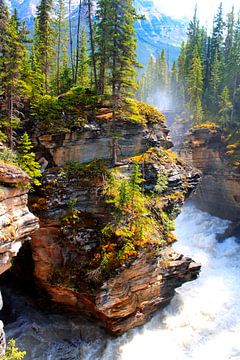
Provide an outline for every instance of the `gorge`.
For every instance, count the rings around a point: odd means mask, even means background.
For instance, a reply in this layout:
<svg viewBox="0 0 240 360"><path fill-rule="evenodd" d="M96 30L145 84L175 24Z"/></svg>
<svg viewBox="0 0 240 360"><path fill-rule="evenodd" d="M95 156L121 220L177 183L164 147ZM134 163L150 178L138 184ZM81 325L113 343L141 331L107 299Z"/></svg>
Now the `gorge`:
<svg viewBox="0 0 240 360"><path fill-rule="evenodd" d="M174 245L174 249L191 257L202 264L202 271L199 279L183 286L177 293L170 305L162 311L156 313L150 322L143 327L133 330L116 339L110 337L99 329L95 324L74 316L69 318L63 315L46 314L37 310L32 301L15 289L3 287L3 293L11 303L11 307L15 309L15 320L4 328L9 338L15 337L20 347L27 350L27 359L46 360L75 359L92 360L129 360L137 357L141 360L148 358L155 360L159 359L159 354L166 354L170 360L175 360L177 355L179 360L188 359L202 359L203 355L208 358L216 355L219 360L238 359L240 352L238 337L239 328L238 319L240 309L238 300L239 256L239 246L232 237L221 244L216 241L216 232L224 232L229 222L211 216L198 210L192 204L186 204L176 222L176 234L179 241Z"/></svg>
<svg viewBox="0 0 240 360"><path fill-rule="evenodd" d="M159 359L180 360L195 359L239 360L239 308L240 170L240 16L233 7L225 16L222 2L214 18L212 31L201 25L197 6L187 28L186 19L178 20L164 15L157 1L133 0L0 0L0 294L1 319L0 324L0 357L4 360L108 360ZM178 15L185 0L180 3L170 0L163 8Z"/></svg>

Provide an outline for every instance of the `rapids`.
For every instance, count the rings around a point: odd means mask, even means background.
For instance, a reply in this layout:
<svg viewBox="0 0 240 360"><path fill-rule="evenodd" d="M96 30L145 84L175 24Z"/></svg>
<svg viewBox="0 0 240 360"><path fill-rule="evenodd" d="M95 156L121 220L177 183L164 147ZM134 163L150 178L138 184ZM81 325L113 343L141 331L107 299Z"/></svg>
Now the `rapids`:
<svg viewBox="0 0 240 360"><path fill-rule="evenodd" d="M15 338L19 347L27 351L26 360L161 360L183 360L187 359L200 360L206 359L229 360L240 360L240 303L239 299L240 291L240 246L233 237L221 243L216 242L216 234L224 231L228 225L228 221L213 217L197 209L192 204L186 204L176 222L176 234L179 240L174 246L176 250L202 264L202 269L199 279L186 284L176 291L176 295L169 306L154 315L150 322L139 328L132 330L118 338L112 338L92 323L74 316L68 317L61 315L46 314L36 309L29 298L8 288L2 289L15 312L16 319L5 327L8 338Z"/></svg>

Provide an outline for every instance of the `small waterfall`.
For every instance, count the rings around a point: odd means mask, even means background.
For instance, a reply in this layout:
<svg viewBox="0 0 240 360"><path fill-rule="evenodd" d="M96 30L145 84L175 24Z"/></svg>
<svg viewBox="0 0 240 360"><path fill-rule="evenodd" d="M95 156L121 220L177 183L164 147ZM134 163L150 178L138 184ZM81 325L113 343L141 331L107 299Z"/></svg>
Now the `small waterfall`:
<svg viewBox="0 0 240 360"><path fill-rule="evenodd" d="M216 242L216 234L224 231L228 225L228 221L216 218L195 208L193 205L187 204L176 222L177 229L176 234L179 240L174 246L176 250L191 257L202 264L202 271L198 280L186 284L179 289L170 305L153 316L152 320L144 326L130 331L126 334L116 339L111 337L92 323L80 318L45 314L34 308L30 300L20 294L16 294L10 289L5 289L16 312L16 320L6 326L6 331L9 338L14 337L17 341L18 346L27 351L26 359L37 360L162 360L201 360L206 359L229 360L240 360L240 303L239 299L240 289L240 247L233 237L222 243Z"/></svg>

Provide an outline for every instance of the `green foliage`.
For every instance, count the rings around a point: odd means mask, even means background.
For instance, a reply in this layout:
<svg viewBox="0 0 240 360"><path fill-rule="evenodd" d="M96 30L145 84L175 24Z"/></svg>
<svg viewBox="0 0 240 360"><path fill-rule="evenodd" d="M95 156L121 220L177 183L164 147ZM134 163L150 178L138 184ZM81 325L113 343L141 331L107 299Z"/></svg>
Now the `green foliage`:
<svg viewBox="0 0 240 360"><path fill-rule="evenodd" d="M12 164L17 165L17 154L7 147L6 146L2 146L0 149L0 160L5 162L8 163Z"/></svg>
<svg viewBox="0 0 240 360"><path fill-rule="evenodd" d="M72 161L65 164L63 169L68 178L78 178L83 176L90 176L90 177L98 175L104 175L107 173L107 169L104 160L100 159L98 159L92 161L88 163L80 163L76 161Z"/></svg>
<svg viewBox="0 0 240 360"><path fill-rule="evenodd" d="M210 118L228 132L239 127L240 111L239 101L240 97L240 15L237 16L233 8L227 15L225 21L222 7L221 3L213 22L213 29L212 33L209 37L206 29L200 26L196 8L192 19L189 24L186 42L182 44L179 58L167 72L168 76L167 81L163 81L160 86L159 75L161 71L165 74L164 54L161 54L160 59L151 56L145 73L139 81L140 86L136 96L139 99L153 104L156 92L160 94L157 98L157 105L164 106L164 98L161 102L161 94L165 94L172 99L169 110L177 111L178 119L186 118L186 121L194 125L204 122Z"/></svg>
<svg viewBox="0 0 240 360"><path fill-rule="evenodd" d="M202 105L201 101L201 97L203 89L203 84L202 67L200 55L199 55L197 47L195 47L191 64L190 70L188 74L188 86L187 91L189 98L188 107L189 113L192 118L194 123L197 123L201 121L203 117Z"/></svg>
<svg viewBox="0 0 240 360"><path fill-rule="evenodd" d="M35 35L34 39L35 51L37 65L43 77L43 84L41 84L42 90L44 94L48 94L50 89L50 75L52 71L53 67L54 49L54 39L55 35L53 29L53 22L51 14L53 7L53 0L41 0L39 5L37 7L37 12L35 24Z"/></svg>
<svg viewBox="0 0 240 360"><path fill-rule="evenodd" d="M166 172L164 171L160 172L162 173L158 173L157 182L154 189L156 193L162 193L166 188L167 190L168 184L168 176Z"/></svg>
<svg viewBox="0 0 240 360"><path fill-rule="evenodd" d="M53 132L64 131L64 123L62 119L62 108L57 98L49 95L39 96L32 102L31 109L31 115L34 119L34 120L43 130Z"/></svg>
<svg viewBox="0 0 240 360"><path fill-rule="evenodd" d="M27 52L24 44L26 40L27 31L25 26L21 24L15 15L10 16L7 8L1 0L0 7L0 100L0 140L6 142L12 149L15 142L15 131L20 125L23 116L22 112L23 106L23 100L28 94L29 89L28 84L28 74L25 73L25 68L27 60Z"/></svg>
<svg viewBox="0 0 240 360"><path fill-rule="evenodd" d="M136 75L135 67L139 66L139 65L136 59L136 38L134 26L134 23L137 18L136 12L134 8L131 0L127 0L123 2L119 0L98 0L97 17L97 37L96 37L98 52L98 60L100 70L98 84L98 93L103 94L106 86L110 86L111 94L115 102L120 96L127 94L137 86L135 81Z"/></svg>
<svg viewBox="0 0 240 360"><path fill-rule="evenodd" d="M35 161L35 155L31 150L33 147L29 138L28 134L25 132L21 137L18 146L18 154L17 158L18 160L18 164L31 178L35 186L36 185L40 185L40 183L38 179L41 175L40 167L39 163Z"/></svg>
<svg viewBox="0 0 240 360"><path fill-rule="evenodd" d="M105 188L105 192L108 202L114 205L116 217L114 221L103 229L103 235L112 236L114 235L123 239L125 244L126 242L130 242L134 245L142 245L152 240L157 237L157 224L152 217L147 206L148 200L141 187L142 182L144 181L141 175L139 165L135 163L129 179L121 178L115 171L111 176Z"/></svg>
<svg viewBox="0 0 240 360"><path fill-rule="evenodd" d="M3 355L3 360L21 360L25 358L26 352L25 351L21 351L16 347L16 343L15 340L11 339L8 343L8 345L4 357Z"/></svg>
<svg viewBox="0 0 240 360"><path fill-rule="evenodd" d="M219 121L223 128L225 128L229 125L230 121L232 106L232 102L230 101L229 90L226 86L225 86L219 98Z"/></svg>
<svg viewBox="0 0 240 360"><path fill-rule="evenodd" d="M70 198L68 202L68 205L66 213L64 213L61 217L61 221L66 225L71 225L73 226L79 222L81 211L75 208L77 204L77 199L71 198Z"/></svg>
<svg viewBox="0 0 240 360"><path fill-rule="evenodd" d="M80 61L79 68L78 72L77 77L79 83L83 88L87 88L90 84L89 73L89 66L87 50L87 40L85 27L83 27L82 30L81 34L81 38L80 43L81 43L80 54Z"/></svg>

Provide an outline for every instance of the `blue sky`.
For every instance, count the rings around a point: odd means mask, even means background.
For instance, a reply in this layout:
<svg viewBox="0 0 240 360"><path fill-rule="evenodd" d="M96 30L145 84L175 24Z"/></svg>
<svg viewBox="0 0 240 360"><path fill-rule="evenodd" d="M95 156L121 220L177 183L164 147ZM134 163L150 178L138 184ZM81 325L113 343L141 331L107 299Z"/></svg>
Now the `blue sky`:
<svg viewBox="0 0 240 360"><path fill-rule="evenodd" d="M201 21L202 25L206 25L210 26L212 22L213 17L217 10L220 0L161 0L153 0L156 6L166 14L170 15L176 18L184 17L185 16L189 18L192 17L195 5L197 2L199 17ZM231 8L233 4L236 10L240 10L240 0L222 0L224 12L228 12Z"/></svg>

